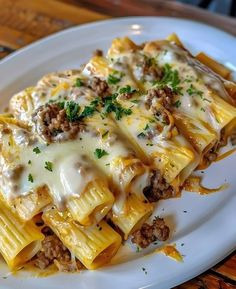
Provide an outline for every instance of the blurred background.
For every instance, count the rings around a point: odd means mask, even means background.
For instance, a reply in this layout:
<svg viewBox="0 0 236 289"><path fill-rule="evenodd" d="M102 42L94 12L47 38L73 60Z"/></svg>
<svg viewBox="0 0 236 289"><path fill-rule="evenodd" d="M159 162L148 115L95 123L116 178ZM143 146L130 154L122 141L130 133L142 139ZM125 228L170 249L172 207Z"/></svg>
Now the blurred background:
<svg viewBox="0 0 236 289"><path fill-rule="evenodd" d="M213 12L215 12L231 16L236 16L236 0L178 0L178 2L180 2L190 4L203 8L205 8Z"/></svg>
<svg viewBox="0 0 236 289"><path fill-rule="evenodd" d="M56 32L73 26L114 17L137 16L163 16L183 18L202 22L223 30L236 36L236 0L0 0L0 60L12 52L39 39Z"/></svg>

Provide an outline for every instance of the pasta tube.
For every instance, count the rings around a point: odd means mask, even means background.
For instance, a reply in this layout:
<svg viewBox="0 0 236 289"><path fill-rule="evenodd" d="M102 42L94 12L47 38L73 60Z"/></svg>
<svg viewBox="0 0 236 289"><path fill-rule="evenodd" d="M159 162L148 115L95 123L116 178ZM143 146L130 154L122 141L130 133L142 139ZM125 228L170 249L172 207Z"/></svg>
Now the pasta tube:
<svg viewBox="0 0 236 289"><path fill-rule="evenodd" d="M130 194L126 199L124 212L120 214L116 214L113 210L111 219L113 223L119 227L124 234L124 239L126 240L130 234L140 227L142 226L142 225L152 213L153 209L153 205L152 205L143 199L142 201L138 196L134 194Z"/></svg>
<svg viewBox="0 0 236 289"><path fill-rule="evenodd" d="M63 243L83 264L86 268L91 269L95 269L100 267L110 261L119 248L121 244L121 238L119 234L112 229L109 225L102 221L95 226L89 227L83 227L75 224L65 213L61 213L53 208L49 210L44 212L43 217L44 222L49 226Z"/></svg>
<svg viewBox="0 0 236 289"><path fill-rule="evenodd" d="M44 236L32 221L22 222L10 209L0 198L0 251L3 257L11 270L17 269L32 258L41 248L41 241L43 240Z"/></svg>

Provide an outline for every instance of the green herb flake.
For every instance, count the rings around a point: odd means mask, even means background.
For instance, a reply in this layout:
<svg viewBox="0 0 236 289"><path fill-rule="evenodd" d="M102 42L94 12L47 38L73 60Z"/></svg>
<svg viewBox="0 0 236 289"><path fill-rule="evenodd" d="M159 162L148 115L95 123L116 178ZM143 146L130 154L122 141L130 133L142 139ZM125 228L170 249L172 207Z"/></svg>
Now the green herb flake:
<svg viewBox="0 0 236 289"><path fill-rule="evenodd" d="M68 101L70 102L67 102L65 106L66 112L66 116L68 120L72 122L78 120L79 115L80 107L78 104L73 101Z"/></svg>
<svg viewBox="0 0 236 289"><path fill-rule="evenodd" d="M136 248L136 253L140 252L140 247L138 245Z"/></svg>
<svg viewBox="0 0 236 289"><path fill-rule="evenodd" d="M131 87L130 85L126 85L125 87L120 88L119 93L122 94L127 94L125 93L129 94L133 93L137 90L132 88Z"/></svg>
<svg viewBox="0 0 236 289"><path fill-rule="evenodd" d="M169 86L172 88L173 92L178 94L182 94L181 89L182 91L182 87L178 86L180 85L180 80L179 75L177 70L173 70L169 64L168 63L164 65L163 70L163 76L161 80L155 81L152 83L156 86L160 88L164 88L165 86Z"/></svg>
<svg viewBox="0 0 236 289"><path fill-rule="evenodd" d="M205 112L205 109L202 107L199 109L204 112Z"/></svg>
<svg viewBox="0 0 236 289"><path fill-rule="evenodd" d="M76 87L80 87L83 86L83 83L81 79L79 78L77 78L75 83Z"/></svg>
<svg viewBox="0 0 236 289"><path fill-rule="evenodd" d="M33 163L32 162L30 159L28 162L29 165Z"/></svg>
<svg viewBox="0 0 236 289"><path fill-rule="evenodd" d="M148 130L149 129L149 125L147 123L144 129L144 130Z"/></svg>
<svg viewBox="0 0 236 289"><path fill-rule="evenodd" d="M32 183L34 182L34 180L32 174L29 174L28 177L28 181Z"/></svg>
<svg viewBox="0 0 236 289"><path fill-rule="evenodd" d="M147 275L147 271L146 268L142 267L142 271Z"/></svg>
<svg viewBox="0 0 236 289"><path fill-rule="evenodd" d="M113 94L112 96L106 97L104 101L104 105L102 114L105 116L114 111L116 120L120 120L125 114L127 116L132 114L132 110L129 108L127 109L121 106L116 100L117 94Z"/></svg>
<svg viewBox="0 0 236 289"><path fill-rule="evenodd" d="M191 84L189 88L186 90L187 92L190 96L197 95L201 97L202 99L203 93L203 92L199 90L192 84Z"/></svg>
<svg viewBox="0 0 236 289"><path fill-rule="evenodd" d="M104 156L109 155L105 150L98 148L97 148L94 153L95 157L97 157L99 159L103 157Z"/></svg>
<svg viewBox="0 0 236 289"><path fill-rule="evenodd" d="M102 138L104 138L108 135L109 131L107 131L102 134Z"/></svg>
<svg viewBox="0 0 236 289"><path fill-rule="evenodd" d="M53 166L52 162L48 161L45 162L45 167L44 168L51 172L53 171Z"/></svg>
<svg viewBox="0 0 236 289"><path fill-rule="evenodd" d="M181 102L182 101L178 100L173 104L176 108L179 108L181 106Z"/></svg>
<svg viewBox="0 0 236 289"><path fill-rule="evenodd" d="M203 101L206 101L210 103L212 102L208 99L206 98L203 98Z"/></svg>
<svg viewBox="0 0 236 289"><path fill-rule="evenodd" d="M133 99L135 100L131 100L132 103L137 104L140 102L138 99Z"/></svg>
<svg viewBox="0 0 236 289"><path fill-rule="evenodd" d="M41 149L40 151L39 147L35 147L33 150L33 152L37 154L41 153Z"/></svg>
<svg viewBox="0 0 236 289"><path fill-rule="evenodd" d="M142 132L138 134L137 137L140 138L145 138L145 136L146 136L144 132Z"/></svg>
<svg viewBox="0 0 236 289"><path fill-rule="evenodd" d="M119 81L120 83L121 78L117 77L113 74L111 74L109 75L107 80L108 84L113 85L118 83Z"/></svg>

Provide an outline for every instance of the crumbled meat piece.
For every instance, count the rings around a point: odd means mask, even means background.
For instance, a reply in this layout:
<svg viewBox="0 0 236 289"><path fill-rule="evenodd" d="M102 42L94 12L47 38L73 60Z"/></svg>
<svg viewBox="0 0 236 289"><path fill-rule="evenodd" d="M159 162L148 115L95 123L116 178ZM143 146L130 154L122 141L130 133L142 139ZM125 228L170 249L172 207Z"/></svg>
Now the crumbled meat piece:
<svg viewBox="0 0 236 289"><path fill-rule="evenodd" d="M218 155L219 149L227 144L227 137L226 139L225 134L223 130L221 133L221 137L219 141L215 143L215 145L204 155L204 159L207 165L209 165L216 160Z"/></svg>
<svg viewBox="0 0 236 289"><path fill-rule="evenodd" d="M97 49L93 52L93 56L98 56L102 57L103 55L103 51L99 49Z"/></svg>
<svg viewBox="0 0 236 289"><path fill-rule="evenodd" d="M152 66L148 65L145 65L143 70L144 76L146 80L153 81L161 79L162 75L162 71L160 70L155 66L151 65Z"/></svg>
<svg viewBox="0 0 236 289"><path fill-rule="evenodd" d="M76 263L71 260L71 255L69 251L55 234L50 235L46 235L46 236L42 243L42 248L33 259L33 262L35 266L41 269L45 269L46 268L53 263L58 267L60 271L64 271L71 272L77 270L77 269L82 267L81 263L79 261L75 264ZM47 227L43 228L46 229Z"/></svg>
<svg viewBox="0 0 236 289"><path fill-rule="evenodd" d="M47 104L43 106L39 107L32 117L33 120L36 125L36 129L38 133L44 140L48 142L48 143L73 139L76 137L79 132L84 130L84 124L80 121L69 121L66 115L66 110L60 107L60 105L56 103L51 104Z"/></svg>
<svg viewBox="0 0 236 289"><path fill-rule="evenodd" d="M166 199L174 196L174 191L173 187L170 186L161 175L159 171L157 170L153 170L152 173L152 175L150 179L150 183L149 186L145 187L143 191L144 195L145 195L149 202L155 202L161 199Z"/></svg>
<svg viewBox="0 0 236 289"><path fill-rule="evenodd" d="M93 77L90 81L89 86L98 96L104 97L109 95L110 94L109 87L106 81L105 80L101 80L101 79L97 77Z"/></svg>
<svg viewBox="0 0 236 289"><path fill-rule="evenodd" d="M154 62L153 64L153 59L147 58L147 57L137 63L137 67L139 68L141 79L139 80L150 81L154 81L162 79L163 73L162 69L158 68L156 64Z"/></svg>
<svg viewBox="0 0 236 289"><path fill-rule="evenodd" d="M155 98L160 100L162 105L168 110L171 110L172 106L173 97L173 93L172 89L167 86L164 86L162 89L158 88L153 88L149 90L147 95L145 105L147 109L150 109L152 107L152 103Z"/></svg>
<svg viewBox="0 0 236 289"><path fill-rule="evenodd" d="M236 144L236 128L231 135L230 137L230 141L233 146L235 146Z"/></svg>
<svg viewBox="0 0 236 289"><path fill-rule="evenodd" d="M131 238L132 243L136 243L139 247L144 248L148 247L151 243L157 241L157 240L162 241L166 241L169 237L170 230L168 226L165 224L164 219L157 217L153 220L152 226L146 223L144 223L141 228L135 231L132 235L133 235L132 240Z"/></svg>

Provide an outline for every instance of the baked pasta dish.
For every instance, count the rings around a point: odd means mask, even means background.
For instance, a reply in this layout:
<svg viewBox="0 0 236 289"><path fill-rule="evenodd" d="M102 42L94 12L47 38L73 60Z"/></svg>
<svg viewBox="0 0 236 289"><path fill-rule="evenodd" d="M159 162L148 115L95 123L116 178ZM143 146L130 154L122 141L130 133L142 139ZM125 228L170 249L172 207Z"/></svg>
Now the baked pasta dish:
<svg viewBox="0 0 236 289"><path fill-rule="evenodd" d="M88 63L75 70L52 73L43 77L35 86L29 87L13 96L10 101L8 112L0 115L0 252L10 269L14 271L29 263L43 270L53 264L61 271L75 271L83 268L95 269L109 262L119 249L122 243L129 238L141 248L145 248L155 241L167 241L170 229L163 218L155 217L151 222L147 222L153 211L156 201L179 196L193 171L199 168L205 168L217 159L221 148L235 132L236 108L236 85L230 78L230 71L203 53L199 54L195 57L186 49L174 33L166 39L148 42L138 46L128 38L116 38L105 56L98 50Z"/></svg>

